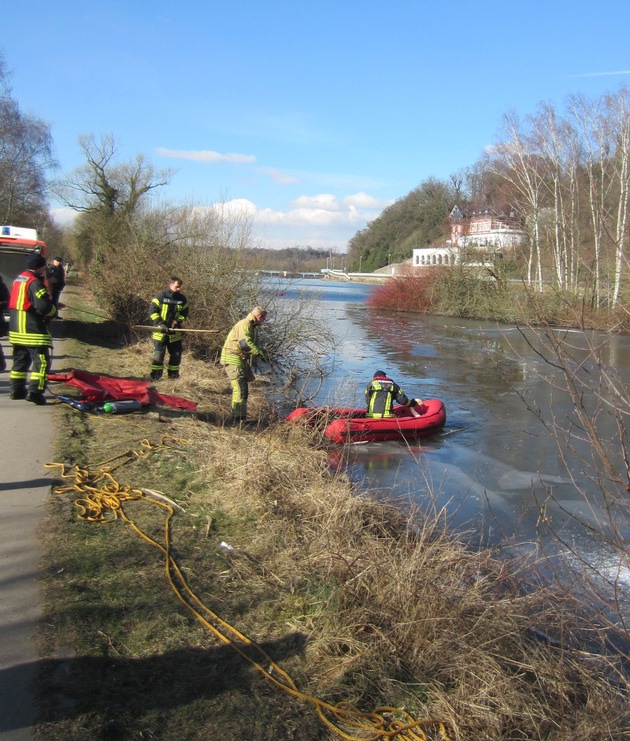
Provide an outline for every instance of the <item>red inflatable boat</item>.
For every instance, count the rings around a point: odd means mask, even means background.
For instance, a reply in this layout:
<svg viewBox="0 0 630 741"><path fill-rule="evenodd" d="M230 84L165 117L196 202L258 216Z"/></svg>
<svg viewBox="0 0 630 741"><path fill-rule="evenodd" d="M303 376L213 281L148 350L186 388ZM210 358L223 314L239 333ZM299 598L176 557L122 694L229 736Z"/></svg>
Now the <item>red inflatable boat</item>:
<svg viewBox="0 0 630 741"><path fill-rule="evenodd" d="M328 441L337 444L401 439L413 439L436 433L444 427L446 419L445 405L438 399L426 399L417 411L419 415L415 416L410 408L403 406L394 407L395 416L390 418L366 418L364 409L318 407L314 408L304 407L299 408L286 417L286 421L298 421L323 428L323 433Z"/></svg>

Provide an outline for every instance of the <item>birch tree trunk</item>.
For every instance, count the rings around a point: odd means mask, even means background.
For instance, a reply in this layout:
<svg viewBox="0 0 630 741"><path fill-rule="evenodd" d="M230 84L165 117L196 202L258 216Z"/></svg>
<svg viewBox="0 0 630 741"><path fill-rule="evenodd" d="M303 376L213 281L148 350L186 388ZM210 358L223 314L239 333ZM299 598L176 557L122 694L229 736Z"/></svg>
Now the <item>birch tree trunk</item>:
<svg viewBox="0 0 630 741"><path fill-rule="evenodd" d="M544 175L540 163L540 158L533 153L534 149L531 140L522 129L519 119L515 112L504 116L503 122L505 134L505 140L497 145L494 156L490 159L489 169L511 183L520 195L525 209L524 215L531 220L531 241L528 265L528 283L541 292L543 285L543 272L541 250L540 201Z"/></svg>
<svg viewBox="0 0 630 741"><path fill-rule="evenodd" d="M614 266L614 286L612 300L613 307L618 304L626 250L628 209L630 189L630 92L625 88L617 95L606 95L606 107L611 136L615 149L613 156L614 170L614 176L618 192L618 196L614 228L615 259Z"/></svg>
<svg viewBox="0 0 630 741"><path fill-rule="evenodd" d="M577 235L579 231L579 156L578 133L568 120L559 117L555 109L549 105L543 105L534 122L539 151L543 154L548 175L545 182L553 207L553 228L550 235L549 246L557 284L563 290L577 290L578 242Z"/></svg>
<svg viewBox="0 0 630 741"><path fill-rule="evenodd" d="M593 250L592 272L593 302L595 308L599 308L602 301L602 269L605 213L611 186L611 178L609 157L610 145L607 131L608 127L603 109L601 98L592 102L587 100L582 96L575 96L569 99L569 112L580 134L580 159L588 179L588 202Z"/></svg>

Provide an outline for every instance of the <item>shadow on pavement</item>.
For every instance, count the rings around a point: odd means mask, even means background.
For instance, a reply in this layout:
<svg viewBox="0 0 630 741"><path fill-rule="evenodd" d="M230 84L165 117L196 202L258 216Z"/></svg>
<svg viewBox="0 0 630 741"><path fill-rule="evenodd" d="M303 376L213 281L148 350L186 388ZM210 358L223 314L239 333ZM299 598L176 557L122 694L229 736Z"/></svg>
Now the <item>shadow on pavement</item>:
<svg viewBox="0 0 630 741"><path fill-rule="evenodd" d="M201 699L209 699L229 690L246 690L254 682L264 682L263 676L228 645L205 649L197 648L179 649L144 658L98 657L79 657L56 659L45 659L0 670L0 687L15 687L37 677L40 702L40 722L49 723L65 720L87 713L100 715L112 722L123 724L132 721L153 710L166 710ZM307 639L302 633L292 633L277 640L259 644L274 661L280 662L294 655L303 654ZM0 733L28 726L33 721L27 708L14 707L0 716ZM240 649L265 665L264 660L250 647L239 645Z"/></svg>

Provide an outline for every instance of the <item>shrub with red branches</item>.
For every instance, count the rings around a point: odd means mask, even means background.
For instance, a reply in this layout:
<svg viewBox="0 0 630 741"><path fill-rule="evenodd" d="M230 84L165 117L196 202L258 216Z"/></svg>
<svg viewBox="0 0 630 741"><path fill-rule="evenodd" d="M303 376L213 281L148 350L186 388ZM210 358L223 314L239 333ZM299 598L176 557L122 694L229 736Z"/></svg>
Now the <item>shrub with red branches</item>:
<svg viewBox="0 0 630 741"><path fill-rule="evenodd" d="M392 277L373 290L368 300L368 305L373 308L382 308L405 311L428 312L435 308L436 298L436 275L427 271L417 272L409 268L399 274Z"/></svg>

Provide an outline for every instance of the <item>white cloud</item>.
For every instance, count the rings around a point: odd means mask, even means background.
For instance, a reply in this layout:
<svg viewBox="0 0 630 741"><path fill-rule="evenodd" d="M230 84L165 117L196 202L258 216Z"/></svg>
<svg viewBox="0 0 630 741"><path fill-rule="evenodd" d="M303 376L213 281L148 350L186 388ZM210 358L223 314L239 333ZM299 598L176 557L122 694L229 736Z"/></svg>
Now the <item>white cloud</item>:
<svg viewBox="0 0 630 741"><path fill-rule="evenodd" d="M261 208L248 199L235 199L214 206L214 208L230 214L244 213L253 218L255 223L270 225L291 225L295 226L318 225L357 225L374 219L391 202L381 200L364 193L360 193L340 199L331 194L322 194L311 196L301 195L293 201L290 208L286 210L280 210L269 208Z"/></svg>
<svg viewBox="0 0 630 741"><path fill-rule="evenodd" d="M392 202L382 200L363 192L359 192L339 199L334 195L325 193L312 196L300 196L293 201L292 205L299 209L307 209L324 210L336 212L363 211L368 212L381 211Z"/></svg>
<svg viewBox="0 0 630 741"><path fill-rule="evenodd" d="M359 209L367 209L371 210L376 209L380 211L392 203L389 201L385 202L364 192L360 192L355 194L347 196L343 199L344 204L350 207L355 207Z"/></svg>
<svg viewBox="0 0 630 741"><path fill-rule="evenodd" d="M206 163L217 163L221 162L234 163L251 163L256 162L256 156L252 155L233 153L222 153L210 150L173 150L160 147L156 149L156 155L168 158L188 160Z"/></svg>
<svg viewBox="0 0 630 741"><path fill-rule="evenodd" d="M320 194L313 196L300 196L293 201L293 204L299 209L322 209L331 211L335 211L342 207L337 198L331 194Z"/></svg>
<svg viewBox="0 0 630 741"><path fill-rule="evenodd" d="M68 226L72 224L78 215L78 212L71 208L67 207L51 208L50 211L51 214L56 223L60 226Z"/></svg>
<svg viewBox="0 0 630 741"><path fill-rule="evenodd" d="M259 168L259 172L260 172L268 176L275 182L281 185L289 185L296 184L299 182L297 178L293 176L284 173L274 168Z"/></svg>
<svg viewBox="0 0 630 741"><path fill-rule="evenodd" d="M218 202L209 206L197 206L198 211L210 208L226 219L244 218L251 220L259 243L265 247L273 249L297 245L323 249L343 249L354 234L378 216L392 202L381 200L362 191L340 198L328 193L298 196L285 210L261 207L249 199L241 198ZM74 210L62 207L53 209L51 213L58 224L62 226L70 225L78 214Z"/></svg>
<svg viewBox="0 0 630 741"><path fill-rule="evenodd" d="M213 204L211 208L222 216L229 218L239 217L243 216L249 218L255 218L257 213L257 208L255 204L247 199L233 199L228 201Z"/></svg>
<svg viewBox="0 0 630 741"><path fill-rule="evenodd" d="M244 199L237 199L213 206L227 215L245 215L251 219L261 245L272 249L295 245L309 245L315 248L325 248L344 249L348 242L356 233L379 215L383 209L391 203L360 192L340 199L331 194L305 195L297 197L286 210L259 207L254 202Z"/></svg>
<svg viewBox="0 0 630 741"><path fill-rule="evenodd" d="M630 70L621 70L619 71L595 72L591 72L579 74L571 75L568 76L564 79L572 79L594 77L612 76L625 75L630 75Z"/></svg>

